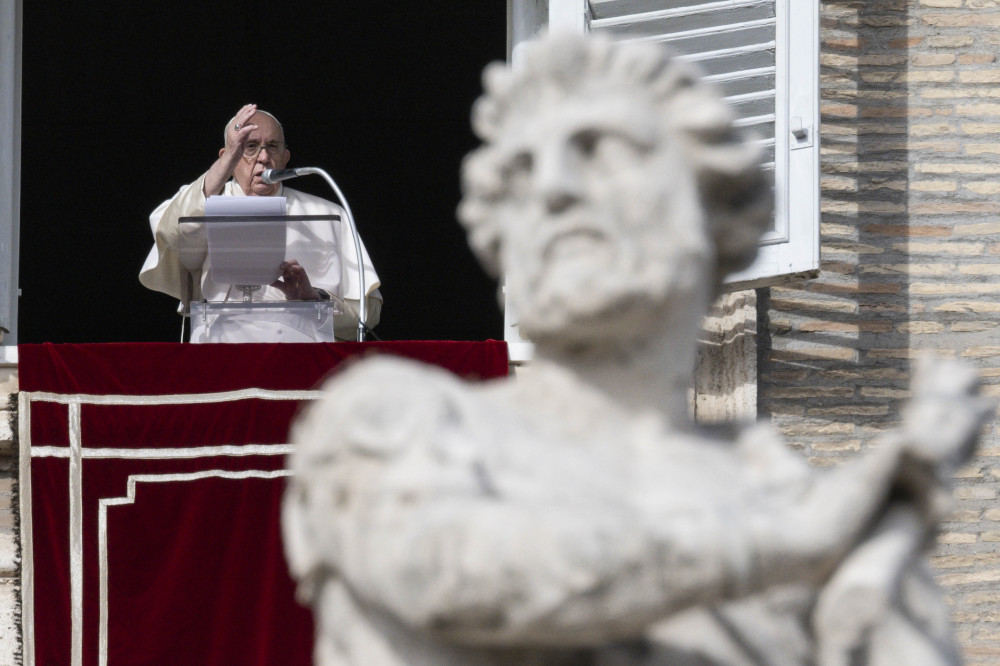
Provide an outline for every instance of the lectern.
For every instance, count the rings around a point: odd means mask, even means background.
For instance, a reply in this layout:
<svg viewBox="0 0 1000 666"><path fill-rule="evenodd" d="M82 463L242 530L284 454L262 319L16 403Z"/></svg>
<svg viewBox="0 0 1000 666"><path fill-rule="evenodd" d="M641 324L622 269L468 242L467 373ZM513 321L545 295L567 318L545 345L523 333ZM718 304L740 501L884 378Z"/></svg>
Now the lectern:
<svg viewBox="0 0 1000 666"><path fill-rule="evenodd" d="M311 318L310 330L315 328L319 339L334 340L333 316L345 312L340 294L330 294L329 300L309 301L253 301L253 293L280 278L280 264L286 260L286 236L288 223L306 222L339 223L340 214L322 215L214 215L179 218L181 225L202 225L203 234L191 227L181 235L182 240L180 249L182 261L187 266L202 265L207 252L207 264L212 282L232 285L223 301L192 301L193 279L189 272L182 290L182 312L191 318L192 327L199 325L232 331L268 323L286 324Z"/></svg>

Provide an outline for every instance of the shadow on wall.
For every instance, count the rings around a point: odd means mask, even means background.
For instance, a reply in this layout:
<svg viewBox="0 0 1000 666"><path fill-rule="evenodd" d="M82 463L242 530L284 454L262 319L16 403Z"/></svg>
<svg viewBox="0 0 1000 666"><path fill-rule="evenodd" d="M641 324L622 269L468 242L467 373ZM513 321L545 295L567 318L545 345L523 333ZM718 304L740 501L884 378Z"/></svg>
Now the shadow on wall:
<svg viewBox="0 0 1000 666"><path fill-rule="evenodd" d="M881 430L895 423L910 383L909 239L915 234L910 225L909 192L909 18L906 0L889 0L884 2L828 1L821 5L821 275L815 280L762 290L758 298L760 345L759 414L771 417L792 443L805 449L819 463L858 449Z"/></svg>

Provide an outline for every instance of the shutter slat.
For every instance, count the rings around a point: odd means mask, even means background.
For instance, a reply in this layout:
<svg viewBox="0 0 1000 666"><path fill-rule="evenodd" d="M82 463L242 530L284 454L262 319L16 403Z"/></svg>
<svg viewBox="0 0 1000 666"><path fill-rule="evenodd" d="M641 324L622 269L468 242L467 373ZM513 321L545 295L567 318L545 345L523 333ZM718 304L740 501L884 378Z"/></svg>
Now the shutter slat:
<svg viewBox="0 0 1000 666"><path fill-rule="evenodd" d="M678 60L696 63L704 75L733 74L750 69L757 69L773 66L775 59L775 43L757 44L709 52L685 54L678 56Z"/></svg>
<svg viewBox="0 0 1000 666"><path fill-rule="evenodd" d="M635 41L655 41L663 43L673 50L680 52L691 52L697 50L715 50L736 44L748 44L775 41L775 19L769 18L744 23L732 26L720 26L634 38Z"/></svg>
<svg viewBox="0 0 1000 666"><path fill-rule="evenodd" d="M747 127L775 122L775 114L773 113L736 119L733 123L734 126L739 127ZM773 132L770 133L773 137Z"/></svg>
<svg viewBox="0 0 1000 666"><path fill-rule="evenodd" d="M767 79L774 80L776 73L776 69L773 65L761 68L745 70L729 73L707 76L704 77L704 81L718 85L725 85L730 83L734 83L742 79Z"/></svg>
<svg viewBox="0 0 1000 666"><path fill-rule="evenodd" d="M773 96L776 83L776 72L774 67L764 67L752 70L745 70L705 76L703 80L720 88L725 96L730 97L768 90Z"/></svg>
<svg viewBox="0 0 1000 666"><path fill-rule="evenodd" d="M718 0L590 0L590 5L593 18L601 19L617 17L628 14L636 14L700 4L706 4Z"/></svg>
<svg viewBox="0 0 1000 666"><path fill-rule="evenodd" d="M677 57L678 60L699 62L708 60L750 56L761 52L769 57L772 64L774 60L776 43L772 41L766 43L742 45L729 48L707 51L691 52L682 54ZM763 65L766 67L772 65Z"/></svg>
<svg viewBox="0 0 1000 666"><path fill-rule="evenodd" d="M729 96L725 98L727 102L734 105L754 102L762 100L773 100L775 92L772 88L771 90L767 90L739 95Z"/></svg>
<svg viewBox="0 0 1000 666"><path fill-rule="evenodd" d="M718 29L724 26L736 26L775 17L774 0L729 0L635 14L630 14L607 19L595 19L590 22L591 32L611 32L621 36L641 36L658 35L705 29Z"/></svg>
<svg viewBox="0 0 1000 666"><path fill-rule="evenodd" d="M737 125L766 140L763 160L773 164L775 157L776 34L777 22L775 0L590 0L591 16L590 30L619 40L660 42L675 51L679 60L695 64L706 80L719 87L733 110Z"/></svg>
<svg viewBox="0 0 1000 666"><path fill-rule="evenodd" d="M733 108L735 113L738 117L758 117L766 115L774 115L774 105L773 98L761 99L748 98L735 102L730 102Z"/></svg>

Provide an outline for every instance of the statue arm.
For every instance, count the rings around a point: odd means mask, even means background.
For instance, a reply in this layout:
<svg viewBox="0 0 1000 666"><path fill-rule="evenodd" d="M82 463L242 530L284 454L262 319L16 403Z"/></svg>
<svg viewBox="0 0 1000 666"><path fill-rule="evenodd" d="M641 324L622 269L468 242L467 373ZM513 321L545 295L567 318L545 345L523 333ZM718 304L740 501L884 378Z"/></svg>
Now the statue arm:
<svg viewBox="0 0 1000 666"><path fill-rule="evenodd" d="M917 364L914 383L914 398L903 411L903 428L892 438L908 451L896 482L899 495L836 570L819 595L811 618L824 664L849 660L848 655L862 654L874 643L885 643L872 638L886 627L888 618L894 613L927 639L910 647L935 653L934 663L960 663L943 605L936 614L928 610L939 595L931 590L923 596L900 592L900 587L907 584L933 590L933 584L928 577L921 575L923 562L916 558L929 547L934 532L951 507L950 480L956 468L971 455L981 427L995 409L992 402L978 396L978 372L967 366L949 362L924 360ZM919 599L919 608L913 613L914 599Z"/></svg>
<svg viewBox="0 0 1000 666"><path fill-rule="evenodd" d="M704 598L724 598L728 568L721 544L705 542L718 539L722 524L715 530L703 530L705 517L677 519L666 544L635 523L635 517L622 507L581 511L579 507L517 505L484 497L456 496L407 509L407 500L398 497L385 512L366 512L365 522L343 532L338 570L350 589L368 602L386 610L409 627L468 644L497 645L529 643L560 646L596 645L637 635L657 619Z"/></svg>
<svg viewBox="0 0 1000 666"><path fill-rule="evenodd" d="M781 583L820 583L835 567L884 503L894 465L885 453L877 463L823 475L796 504L759 503L741 507L736 497L689 498L683 509L642 511L633 504L508 501L490 494L487 484L471 492L469 478L460 479L456 469L434 471L443 487L452 476L451 490L426 496L404 492L386 495L371 505L348 514L339 526L337 570L351 589L362 598L386 610L408 626L464 643L495 645L532 643L565 646L597 645L640 635L652 624L687 608L743 597Z"/></svg>
<svg viewBox="0 0 1000 666"><path fill-rule="evenodd" d="M621 483L621 498L585 489L568 497L557 488L539 498L518 497L511 484L531 484L533 479L498 480L473 457L445 463L440 459L456 455L454 448L443 453L415 450L411 444L423 436L424 425L403 420L394 437L379 437L381 445L395 452L382 462L370 451L336 457L338 481L303 491L301 497L317 504L307 511L326 524L313 530L327 533L325 550L333 559L318 569L335 572L356 596L385 611L409 627L467 644L498 645L531 643L564 646L587 646L640 635L652 624L689 607L745 596L777 583L818 581L835 566L884 500L894 462L884 453L858 470L839 470L819 477L796 502L759 502L744 506L739 496L686 496L679 507L646 507L628 498L627 483ZM538 466L566 465L570 462L538 450ZM433 434L439 443L450 438L447 428ZM315 566L300 564L300 581ZM371 414L372 407L355 404L353 409ZM343 409L351 410L346 394L341 395ZM389 396L382 409L391 410ZM289 495L296 497L296 480Z"/></svg>
<svg viewBox="0 0 1000 666"><path fill-rule="evenodd" d="M322 566L335 574L362 600L384 610L408 626L463 643L497 645L530 643L566 646L595 645L642 634L652 624L689 607L743 597L783 583L822 584L892 504L907 495L901 479L920 464L903 440L892 440L852 464L806 477L795 494L786 491L748 497L744 488L697 483L699 473L707 479L715 472L709 461L691 470L692 480L673 502L648 502L632 488L628 477L567 455L566 450L522 441L468 442L485 429L483 413L467 413L464 395L453 380L428 371L371 373L367 382L356 382L363 365L345 374L319 410L327 421L311 425L317 434L337 432L335 481L301 490L301 501L318 502L312 531L326 531L324 550L333 558ZM514 476L481 453L500 446L530 446L531 465ZM295 485L316 471L303 458ZM561 475L533 475L532 469L559 469ZM561 477L575 482L569 490L551 482Z"/></svg>

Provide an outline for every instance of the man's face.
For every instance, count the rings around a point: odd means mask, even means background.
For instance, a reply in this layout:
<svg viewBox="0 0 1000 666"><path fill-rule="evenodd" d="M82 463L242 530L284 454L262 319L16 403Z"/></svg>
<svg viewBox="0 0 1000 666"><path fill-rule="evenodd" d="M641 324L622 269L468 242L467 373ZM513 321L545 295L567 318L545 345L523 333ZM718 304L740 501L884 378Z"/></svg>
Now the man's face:
<svg viewBox="0 0 1000 666"><path fill-rule="evenodd" d="M548 105L538 105L509 120L496 146L502 151L505 198L496 206L503 232L501 260L505 270L507 295L520 318L521 329L536 342L548 337L570 342L618 337L625 326L639 334L658 317L663 305L691 298L692 280L705 280L711 249L703 230L696 185L690 168L683 168L679 147L668 137L656 106L638 92L603 90L590 95L581 93Z"/></svg>
<svg viewBox="0 0 1000 666"><path fill-rule="evenodd" d="M285 146L282 132L276 121L266 114L256 113L247 123L259 126L249 136L244 153L234 171L234 177L246 195L269 196L276 194L279 189L280 184L265 184L261 179L261 175L265 169L283 169L288 162L290 154ZM256 149L260 150L255 156L249 156Z"/></svg>

